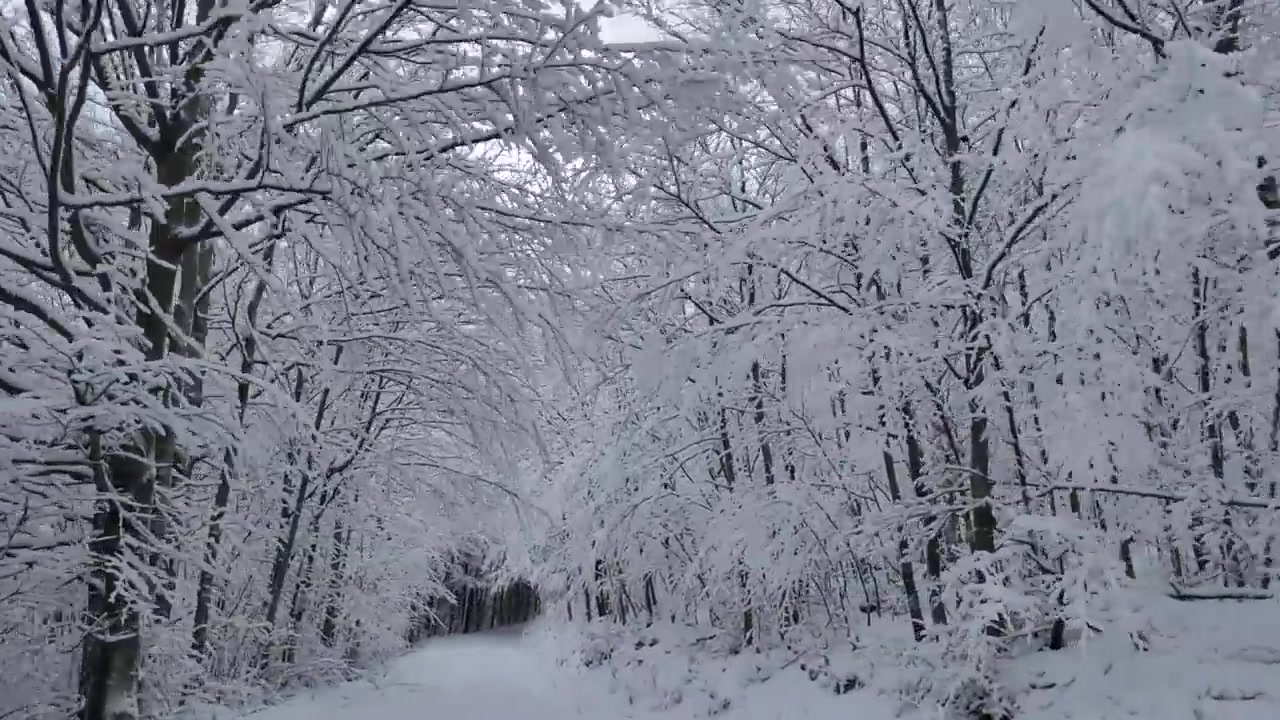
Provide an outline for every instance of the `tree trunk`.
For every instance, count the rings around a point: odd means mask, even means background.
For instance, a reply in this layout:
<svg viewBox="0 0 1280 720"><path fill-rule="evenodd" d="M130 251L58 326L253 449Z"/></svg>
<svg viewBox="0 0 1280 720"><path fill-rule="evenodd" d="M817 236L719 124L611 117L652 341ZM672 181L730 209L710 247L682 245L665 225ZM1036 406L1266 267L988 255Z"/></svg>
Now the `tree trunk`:
<svg viewBox="0 0 1280 720"><path fill-rule="evenodd" d="M208 650L208 635L215 580L214 574L223 534L222 522L230 499L231 483L235 470L235 453L230 447L224 451L224 462L220 475L209 522L202 568L199 576L192 645L193 653L202 659ZM240 378L237 384L237 419L239 426L243 431L251 389L248 378L254 366L257 349L256 326L259 310L266 291L266 281L260 278L256 284L246 310L248 334L240 339L243 354L240 365ZM193 326L201 328L199 332L202 338L206 331L202 328L206 323L204 316L208 301L207 293L202 293L193 318ZM274 266L276 243L271 241L263 252L263 263L268 273ZM202 272L207 277L212 268L213 257L211 244L207 254L202 254Z"/></svg>
<svg viewBox="0 0 1280 720"><path fill-rule="evenodd" d="M344 531L343 524L340 520L335 520L333 535L333 547L330 563L330 573L328 598L321 630L321 640L326 646L331 647L335 645L337 621L339 616L339 604L342 588L342 580L347 551L349 545L351 532L349 528Z"/></svg>
<svg viewBox="0 0 1280 720"><path fill-rule="evenodd" d="M83 640L79 682L79 691L84 704L80 716L84 720L131 720L138 716L138 674L140 658L140 613L129 603L123 580L116 569L123 560L123 539L128 531L120 497L128 495L129 488L116 484L127 477L140 475L140 470L123 468L123 458L104 459L101 436L95 434L91 441L91 459L95 480L113 491L110 496L99 499L93 521L94 534L89 546L93 561L89 583L88 612L94 623Z"/></svg>
<svg viewBox="0 0 1280 720"><path fill-rule="evenodd" d="M117 451L106 451L107 481L102 487L109 494L98 501L90 547L96 550L88 600L91 628L86 637L81 667L82 720L133 720L139 713L140 617L118 572L128 561L123 548L131 538L142 539L156 530L156 468L172 469L172 428L158 430L148 427ZM165 223L153 223L144 287L138 291L137 325L142 331L146 361L157 367L170 350L167 319L172 316L178 267L183 247L170 222L179 216L172 203ZM157 162L159 179L166 185L174 185L193 175L194 164L187 154L174 150L170 156ZM144 574L153 598L158 597L153 577ZM147 391L163 400L164 389ZM161 549L151 546L152 554Z"/></svg>

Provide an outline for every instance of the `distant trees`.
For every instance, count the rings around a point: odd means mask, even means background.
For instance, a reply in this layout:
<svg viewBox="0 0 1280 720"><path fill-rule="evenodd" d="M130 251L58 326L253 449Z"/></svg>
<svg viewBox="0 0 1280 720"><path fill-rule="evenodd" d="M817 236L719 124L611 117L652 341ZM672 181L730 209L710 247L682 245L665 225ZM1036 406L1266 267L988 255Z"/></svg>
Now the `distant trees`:
<svg viewBox="0 0 1280 720"><path fill-rule="evenodd" d="M408 639L411 643L434 635L465 634L522 624L535 618L541 610L541 599L537 589L525 579L503 581L493 574L483 572L475 558L464 558L450 565L450 573L442 580L447 593L426 599L421 602L409 631Z"/></svg>

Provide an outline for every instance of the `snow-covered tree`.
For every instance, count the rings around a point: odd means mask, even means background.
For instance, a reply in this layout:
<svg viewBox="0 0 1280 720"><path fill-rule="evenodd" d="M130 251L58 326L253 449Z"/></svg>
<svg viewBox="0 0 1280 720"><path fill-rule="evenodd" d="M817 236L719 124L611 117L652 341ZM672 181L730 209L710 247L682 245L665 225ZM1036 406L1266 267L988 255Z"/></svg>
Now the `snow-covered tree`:
<svg viewBox="0 0 1280 720"><path fill-rule="evenodd" d="M711 623L747 642L771 642L811 614L829 628L855 625L873 608L892 608L913 628L921 653L942 654L956 671L928 678L924 692L961 710L1001 715L1010 709L997 677L998 661L1031 635L1056 648L1116 599L1111 591L1145 572L1169 579L1178 593L1252 595L1271 583L1275 445L1277 422L1275 193L1276 9L1260 2L977 3L800 1L649 5L648 19L671 39L648 51L688 73L718 71L719 83L658 127L633 128L637 148L619 175L632 195L632 238L621 245L623 292L606 335L614 353L583 415L595 428L557 491L570 527L552 540L575 614Z"/></svg>
<svg viewBox="0 0 1280 720"><path fill-rule="evenodd" d="M573 211L560 182L578 154L638 103L627 59L600 46L596 26L608 9L501 0L477 3L86 0L6 4L0 24L5 171L1 193L5 482L0 494L1 673L22 692L4 694L0 713L62 716L77 706L86 720L159 716L202 697L229 699L253 688L324 676L401 647L423 597L440 594L454 544L498 505L522 458L535 452L536 387L528 362L555 330L550 314L561 277L546 268L572 266L571 235L520 219Z"/></svg>

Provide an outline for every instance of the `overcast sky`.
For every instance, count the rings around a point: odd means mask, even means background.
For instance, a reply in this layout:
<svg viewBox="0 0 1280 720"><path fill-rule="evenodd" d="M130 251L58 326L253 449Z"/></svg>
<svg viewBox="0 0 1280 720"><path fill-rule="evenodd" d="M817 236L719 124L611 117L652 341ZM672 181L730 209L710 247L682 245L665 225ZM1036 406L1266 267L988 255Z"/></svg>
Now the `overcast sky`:
<svg viewBox="0 0 1280 720"><path fill-rule="evenodd" d="M659 39L660 35L643 20L633 15L619 13L617 16L603 20L601 27L602 35L605 42L612 43L642 42Z"/></svg>

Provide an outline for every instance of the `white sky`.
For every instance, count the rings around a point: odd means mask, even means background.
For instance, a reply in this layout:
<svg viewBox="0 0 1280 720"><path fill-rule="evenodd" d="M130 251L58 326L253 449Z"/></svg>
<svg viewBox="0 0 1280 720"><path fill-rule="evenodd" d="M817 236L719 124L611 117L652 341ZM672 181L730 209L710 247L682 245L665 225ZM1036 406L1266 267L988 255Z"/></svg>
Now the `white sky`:
<svg viewBox="0 0 1280 720"><path fill-rule="evenodd" d="M603 20L601 24L602 39L608 43L624 43L650 41L660 39L661 35L643 20L633 15L620 13L614 17Z"/></svg>

